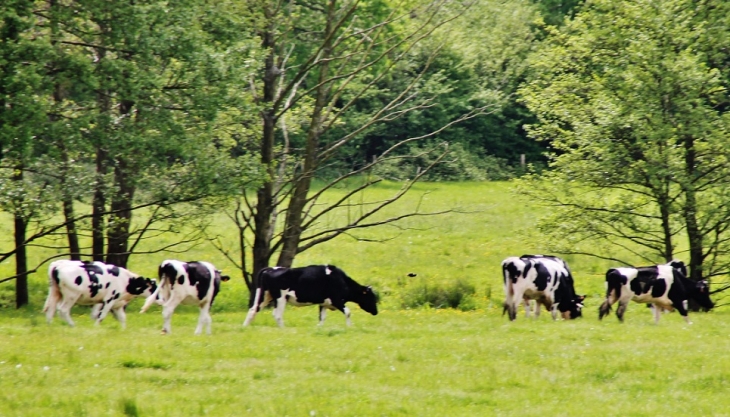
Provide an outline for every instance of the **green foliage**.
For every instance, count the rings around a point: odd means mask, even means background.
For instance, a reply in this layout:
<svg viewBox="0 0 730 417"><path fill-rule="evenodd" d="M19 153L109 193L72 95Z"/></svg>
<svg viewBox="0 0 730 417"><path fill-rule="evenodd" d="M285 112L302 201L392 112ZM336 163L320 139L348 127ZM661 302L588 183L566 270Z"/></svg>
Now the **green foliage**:
<svg viewBox="0 0 730 417"><path fill-rule="evenodd" d="M533 3L535 3L540 11L545 23L549 25L558 26L562 24L566 18L572 18L581 5L585 3L585 0L533 0Z"/></svg>
<svg viewBox="0 0 730 417"><path fill-rule="evenodd" d="M529 162L543 161L544 145L527 139L521 126L532 118L523 106L514 102L514 92L526 69L525 59L535 41L532 24L537 15L535 8L526 1L516 0L506 4L500 1L484 1L472 3L467 12L407 52L407 58L395 63L396 67L388 76L378 80L374 88L358 100L355 108L332 133L333 138L361 126L369 116L402 91L409 82L423 73L424 82L418 83L412 91L420 97L433 97L423 106L384 123L373 126L362 132L348 149L343 164L357 165L370 160L404 139L435 134L437 141L460 146L470 153L489 156L504 161L511 166L518 166L520 154L526 154ZM484 108L480 115L460 122L441 132L442 127L456 120L460 115L478 108ZM404 147L394 153L401 155L412 153L410 149ZM424 23L415 17L408 25ZM431 105L431 100L439 105Z"/></svg>
<svg viewBox="0 0 730 417"><path fill-rule="evenodd" d="M705 2L695 8L695 2L680 0L668 2L647 0L638 3L631 1L595 1L587 3L572 21L553 31L532 58L532 77L520 90L521 98L538 117L538 123L529 127L530 134L538 140L549 141L555 150L547 180L535 176L521 188L521 194L554 207L553 213L542 225L540 231L554 237L570 236L566 239L553 239L556 251L581 252L592 246L590 253L609 256L604 252L607 246L622 251L627 248L647 261L672 259L682 246L689 250L692 264L700 271L708 253L726 254L725 238L715 233L728 225L726 190L730 177L727 148L730 126L722 105L727 95L720 68L712 68L706 54L700 51L723 47L725 38L712 46L699 42L721 12ZM705 273L710 276L727 270L728 263L718 260L706 266ZM683 238L688 240L687 246L678 242Z"/></svg>
<svg viewBox="0 0 730 417"><path fill-rule="evenodd" d="M134 399L126 398L120 401L122 407L123 415L131 417L138 417L140 414L139 409Z"/></svg>
<svg viewBox="0 0 730 417"><path fill-rule="evenodd" d="M494 156L474 153L465 150L462 144L457 143L453 146L449 147L447 156L432 168L428 172L423 178L427 181L469 181L502 180L509 179L515 175L516 170L505 161ZM417 172L435 163L440 154L441 148L436 146L432 148L414 145L409 147L409 153L400 157L389 159L373 168L373 173L378 176L393 181L402 181L415 176Z"/></svg>
<svg viewBox="0 0 730 417"><path fill-rule="evenodd" d="M455 281L445 284L438 285L423 283L413 285L409 288L405 289L404 293L401 297L401 304L403 308L416 308L420 307L439 308L451 308L458 309L463 311L474 310L476 306L473 298L476 291L474 285L463 279L459 279Z"/></svg>

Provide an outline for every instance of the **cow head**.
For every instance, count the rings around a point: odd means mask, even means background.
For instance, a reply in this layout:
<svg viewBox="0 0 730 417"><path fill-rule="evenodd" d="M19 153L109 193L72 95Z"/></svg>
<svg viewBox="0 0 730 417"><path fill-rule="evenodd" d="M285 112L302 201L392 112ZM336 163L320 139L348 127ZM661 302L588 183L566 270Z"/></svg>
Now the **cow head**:
<svg viewBox="0 0 730 417"><path fill-rule="evenodd" d="M582 317L583 300L587 297L584 295L575 295L569 302L568 310L563 313L563 317L566 319L574 319Z"/></svg>
<svg viewBox="0 0 730 417"><path fill-rule="evenodd" d="M230 280L230 276L226 275L222 275L222 271L216 269L215 271L216 275L221 281L226 282Z"/></svg>
<svg viewBox="0 0 730 417"><path fill-rule="evenodd" d="M376 294L373 290L371 286L363 286L358 292L356 302L363 310L374 315L378 315L377 306L378 298Z"/></svg>
<svg viewBox="0 0 730 417"><path fill-rule="evenodd" d="M128 284L126 289L128 293L133 295L138 296L148 297L154 293L157 288L156 280L139 276L140 277L131 277Z"/></svg>
<svg viewBox="0 0 730 417"><path fill-rule="evenodd" d="M692 288L690 294L691 298L695 300L703 309L709 310L713 308L714 304L710 298L710 292L709 285L707 280L702 280L695 283L694 288Z"/></svg>

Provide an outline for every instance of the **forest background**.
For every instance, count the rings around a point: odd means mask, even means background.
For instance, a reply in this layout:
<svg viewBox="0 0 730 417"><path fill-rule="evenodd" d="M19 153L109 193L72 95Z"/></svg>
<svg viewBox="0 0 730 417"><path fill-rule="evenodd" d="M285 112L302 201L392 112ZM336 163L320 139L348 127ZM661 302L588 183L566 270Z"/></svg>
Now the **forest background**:
<svg viewBox="0 0 730 417"><path fill-rule="evenodd" d="M398 242L398 233L368 233L368 229L408 229L409 219L469 212L458 206L429 206L427 197L406 205L419 182L513 180L515 195L505 196L505 203L547 206L534 230L546 251L569 256L586 256L617 264L657 263L679 257L689 262L691 279L711 279L714 293L723 292L730 261L730 166L727 162L730 47L729 6L720 1L564 1L548 0L420 1L132 1L12 0L0 9L0 208L13 239L0 256L4 283L12 286L16 308L29 303L28 277L56 258L98 260L124 266L137 257L180 257L203 245L227 260L248 287L258 270L269 265L292 266L299 255L317 246L340 238L362 242ZM421 304L458 306L465 291L456 288L457 303L424 300Z"/></svg>

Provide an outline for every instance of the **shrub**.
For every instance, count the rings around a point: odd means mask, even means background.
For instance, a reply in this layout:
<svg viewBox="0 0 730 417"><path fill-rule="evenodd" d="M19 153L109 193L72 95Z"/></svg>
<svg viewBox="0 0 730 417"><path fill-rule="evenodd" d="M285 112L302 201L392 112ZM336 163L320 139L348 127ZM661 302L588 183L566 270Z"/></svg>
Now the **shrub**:
<svg viewBox="0 0 730 417"><path fill-rule="evenodd" d="M474 298L475 291L475 287L464 279L459 279L445 286L431 285L426 283L418 284L404 291L402 295L402 307L407 308L429 307L432 308L457 308L463 310L474 310L476 307L476 302Z"/></svg>
<svg viewBox="0 0 730 417"><path fill-rule="evenodd" d="M516 173L515 168L508 165L505 160L490 155L474 153L466 149L460 144L455 144L449 148L449 153L440 163L436 165L424 176L424 180L432 182L439 181L468 181L501 180L513 178ZM438 152L429 152L425 147L412 146L405 157L384 162L375 167L374 174L389 180L398 181L405 180L414 176L418 170L429 166L436 158Z"/></svg>

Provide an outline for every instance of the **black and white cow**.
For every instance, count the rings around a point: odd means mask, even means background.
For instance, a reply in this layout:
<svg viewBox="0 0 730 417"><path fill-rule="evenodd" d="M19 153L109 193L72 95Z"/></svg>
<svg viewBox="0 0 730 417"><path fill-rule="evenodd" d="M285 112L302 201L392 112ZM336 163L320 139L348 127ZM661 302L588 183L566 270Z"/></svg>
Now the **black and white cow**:
<svg viewBox="0 0 730 417"><path fill-rule="evenodd" d="M162 305L163 325L162 334L171 334L171 318L174 311L179 304L190 305L198 305L200 309L200 314L195 334L201 334L204 324L208 334L210 334L212 321L210 310L214 300L220 290L221 281L228 281L229 277L221 274L211 263L202 261L183 262L178 260L165 260L160 265L158 271L160 283L157 291L148 297L141 310L143 314L152 304L156 302Z"/></svg>
<svg viewBox="0 0 730 417"><path fill-rule="evenodd" d="M121 324L122 328L126 328L126 320L125 307L134 297L145 297L156 291L157 287L155 280L142 277L124 268L100 262L92 262L69 260L56 260L49 265L49 293L43 309L50 324L56 312L71 326L75 326L70 314L72 307L76 304L93 306L91 314L97 325L103 320L110 311Z"/></svg>
<svg viewBox="0 0 730 417"><path fill-rule="evenodd" d="M714 305L709 296L709 287L706 280L695 282L686 278L686 266L680 261L673 261L667 264L642 267L622 267L609 269L606 274L606 299L599 308L599 320L610 313L612 304L619 303L616 313L619 320L623 322L623 317L630 300L640 303L647 303L653 306L655 323L658 323L662 311L676 309L690 325L687 308L687 303L690 298L694 300L705 309L712 309Z"/></svg>
<svg viewBox="0 0 730 417"><path fill-rule="evenodd" d="M526 312L529 317L529 300L536 300L535 317L539 316L540 305L544 305L551 312L553 319L557 319L558 313L565 319L573 319L581 317L584 297L576 295L572 275L566 263L558 257L543 255L524 255L520 257L509 257L502 262L505 296L504 311L508 312L510 320L516 320L517 308L520 303L524 301Z"/></svg>
<svg viewBox="0 0 730 417"><path fill-rule="evenodd" d="M296 306L319 305L319 326L324 322L326 310L339 310L345 314L347 325L351 325L350 316L350 310L346 307L345 302L356 302L363 310L377 316L377 297L370 286L362 286L349 277L343 270L331 265L312 265L298 268L271 267L262 269L258 275L254 284L255 292L250 303L250 308L243 325L247 326L252 321L259 310L269 304L272 300L276 300L274 316L279 326L283 327L283 312L287 302Z"/></svg>

